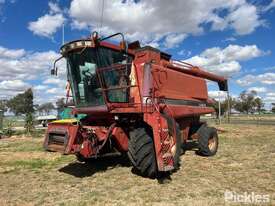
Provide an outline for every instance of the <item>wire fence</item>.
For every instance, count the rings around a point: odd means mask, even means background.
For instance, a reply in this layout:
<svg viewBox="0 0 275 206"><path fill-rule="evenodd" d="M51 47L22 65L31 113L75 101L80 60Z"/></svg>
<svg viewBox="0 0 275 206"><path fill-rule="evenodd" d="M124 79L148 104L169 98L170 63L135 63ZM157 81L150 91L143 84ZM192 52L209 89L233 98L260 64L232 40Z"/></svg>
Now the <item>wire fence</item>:
<svg viewBox="0 0 275 206"><path fill-rule="evenodd" d="M230 116L229 121L227 117L222 117L220 120L214 117L202 117L201 119L209 123L222 124L242 124L261 125L275 125L275 114L257 115L241 115L243 114L239 115Z"/></svg>

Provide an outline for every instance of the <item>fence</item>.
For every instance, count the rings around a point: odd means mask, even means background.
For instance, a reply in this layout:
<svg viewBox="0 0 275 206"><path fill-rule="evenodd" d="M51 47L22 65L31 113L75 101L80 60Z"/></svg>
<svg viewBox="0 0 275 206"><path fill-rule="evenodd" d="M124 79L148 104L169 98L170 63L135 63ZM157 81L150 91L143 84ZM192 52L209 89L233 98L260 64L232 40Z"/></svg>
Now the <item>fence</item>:
<svg viewBox="0 0 275 206"><path fill-rule="evenodd" d="M275 114L268 114L264 115L235 115L230 117L230 119L229 123L232 124L243 124L262 125L275 125ZM213 117L202 117L202 120L206 121L209 123L219 123L219 120ZM228 120L225 116L225 118L221 118L221 124L228 124Z"/></svg>
<svg viewBox="0 0 275 206"><path fill-rule="evenodd" d="M0 110L0 130L3 130L3 121L4 111L2 110Z"/></svg>

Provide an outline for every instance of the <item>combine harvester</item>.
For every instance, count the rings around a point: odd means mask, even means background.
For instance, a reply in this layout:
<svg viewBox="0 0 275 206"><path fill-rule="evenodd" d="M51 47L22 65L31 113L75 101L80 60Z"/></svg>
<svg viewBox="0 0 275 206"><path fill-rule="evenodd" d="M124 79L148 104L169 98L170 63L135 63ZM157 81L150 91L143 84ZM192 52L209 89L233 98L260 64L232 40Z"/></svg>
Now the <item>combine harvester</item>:
<svg viewBox="0 0 275 206"><path fill-rule="evenodd" d="M75 154L79 160L84 161L116 152L127 153L130 160L137 172L143 176L154 178L163 173L174 171L179 168L180 156L182 152L182 145L190 141L196 141L198 145L198 150L201 155L208 156L216 155L218 145L218 139L217 130L200 121L200 115L215 112L210 105L212 101L208 97L206 79L214 81L218 83L220 90L227 91L227 80L222 77L209 73L187 63L171 60L171 55L167 54L149 46L141 47L138 41L128 44L124 40L123 34L118 33L105 38L99 38L96 31L88 39L78 40L67 43L61 47L62 57L55 61L55 65L58 60L64 57L67 61L67 72L75 107L73 111L73 115L86 114L80 121L73 120L49 123L44 143L45 149L60 152L64 154ZM105 41L119 35L123 39L118 45ZM57 67L53 66L52 74L57 75Z"/></svg>

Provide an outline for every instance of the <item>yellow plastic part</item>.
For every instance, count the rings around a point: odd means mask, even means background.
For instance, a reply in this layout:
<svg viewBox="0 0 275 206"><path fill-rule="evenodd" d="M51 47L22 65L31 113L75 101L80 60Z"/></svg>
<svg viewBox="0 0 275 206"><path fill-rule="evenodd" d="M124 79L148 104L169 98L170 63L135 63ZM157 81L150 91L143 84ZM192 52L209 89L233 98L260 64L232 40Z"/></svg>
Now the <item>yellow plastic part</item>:
<svg viewBox="0 0 275 206"><path fill-rule="evenodd" d="M72 123L76 123L79 121L76 119L63 119L61 120L56 120L51 123L53 123L68 124L69 123L74 124Z"/></svg>

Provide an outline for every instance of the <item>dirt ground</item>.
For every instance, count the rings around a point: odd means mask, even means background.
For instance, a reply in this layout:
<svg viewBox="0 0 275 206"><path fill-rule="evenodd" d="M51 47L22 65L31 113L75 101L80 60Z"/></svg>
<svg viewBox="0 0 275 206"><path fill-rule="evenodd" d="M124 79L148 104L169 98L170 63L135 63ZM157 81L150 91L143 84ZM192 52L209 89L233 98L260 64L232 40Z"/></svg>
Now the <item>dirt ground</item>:
<svg viewBox="0 0 275 206"><path fill-rule="evenodd" d="M220 127L227 131L219 134L220 146L217 155L210 158L197 156L194 149L188 150L181 158L181 169L171 176L171 181L154 180L138 176L132 172L132 168L126 159L121 157L109 157L86 164L77 162L74 156L63 156L59 154L46 152L42 148L43 136L31 137L18 136L0 140L0 205L110 205L214 205L243 205L245 204L225 201L224 194L228 190L236 194L246 194L268 195L269 201L261 205L275 205L275 126L224 125Z"/></svg>

